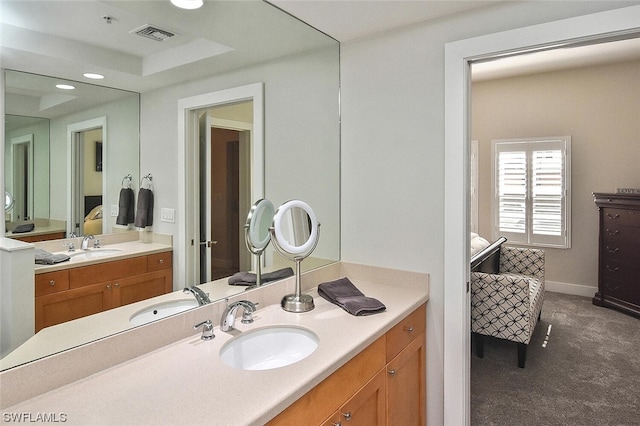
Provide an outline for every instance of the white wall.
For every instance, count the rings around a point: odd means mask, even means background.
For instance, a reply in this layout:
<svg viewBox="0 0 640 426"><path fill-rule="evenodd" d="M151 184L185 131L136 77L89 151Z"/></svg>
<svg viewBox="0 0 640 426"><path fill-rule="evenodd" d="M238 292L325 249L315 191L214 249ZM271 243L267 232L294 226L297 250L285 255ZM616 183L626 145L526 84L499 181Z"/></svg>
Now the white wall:
<svg viewBox="0 0 640 426"><path fill-rule="evenodd" d="M343 44L341 51L342 160L342 243L341 260L430 273L430 300L427 313L427 408L428 424L445 424L443 408L443 375L444 243L446 236L444 232L444 46L447 42L618 7L630 3L594 2L547 2L543 4L527 3L509 3L404 29L366 40Z"/></svg>
<svg viewBox="0 0 640 426"><path fill-rule="evenodd" d="M178 216L184 214L179 208L180 197L184 197L184 189L178 186L178 100L192 96L264 81L265 139L265 196L277 206L290 199L297 198L306 201L315 211L322 225L319 245L314 255L337 259L340 251L339 181L340 177L338 105L338 48L331 48L310 54L266 63L257 66L145 93L141 96L141 174L152 173L154 177L154 194L155 202L153 231L174 235L174 260L181 259L178 223ZM160 222L160 208L175 208L176 223ZM178 273L184 265L174 265L174 289L182 288L187 284Z"/></svg>

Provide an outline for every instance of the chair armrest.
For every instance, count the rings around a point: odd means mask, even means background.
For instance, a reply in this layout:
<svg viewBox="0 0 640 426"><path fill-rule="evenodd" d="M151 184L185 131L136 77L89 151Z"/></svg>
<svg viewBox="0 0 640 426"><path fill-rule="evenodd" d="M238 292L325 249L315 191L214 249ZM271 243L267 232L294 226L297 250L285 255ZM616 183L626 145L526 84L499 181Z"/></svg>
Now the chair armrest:
<svg viewBox="0 0 640 426"><path fill-rule="evenodd" d="M545 277L545 251L540 249L512 247L501 245L500 264L500 273L505 273L520 274L534 277L544 281Z"/></svg>

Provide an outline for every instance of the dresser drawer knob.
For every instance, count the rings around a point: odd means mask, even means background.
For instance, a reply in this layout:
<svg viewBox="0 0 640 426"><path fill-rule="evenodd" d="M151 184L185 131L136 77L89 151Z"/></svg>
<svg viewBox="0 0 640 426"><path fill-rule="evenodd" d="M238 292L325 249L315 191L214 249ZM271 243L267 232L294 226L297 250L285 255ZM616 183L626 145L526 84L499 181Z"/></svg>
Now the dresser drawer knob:
<svg viewBox="0 0 640 426"><path fill-rule="evenodd" d="M612 268L608 265L606 265L606 269L611 272L616 272L620 269L617 267Z"/></svg>
<svg viewBox="0 0 640 426"><path fill-rule="evenodd" d="M414 327L412 326L407 326L403 329L409 333L413 333L414 329Z"/></svg>
<svg viewBox="0 0 640 426"><path fill-rule="evenodd" d="M609 213L607 213L607 216L608 218L613 220L619 218L620 215L618 214L612 215Z"/></svg>
<svg viewBox="0 0 640 426"><path fill-rule="evenodd" d="M49 286L55 286L55 280L50 280L49 284L51 285Z"/></svg>
<svg viewBox="0 0 640 426"><path fill-rule="evenodd" d="M345 413L341 413L342 415L345 419L345 420L349 421L351 418L351 413L349 412Z"/></svg>
<svg viewBox="0 0 640 426"><path fill-rule="evenodd" d="M164 262L163 258L162 260L161 258L159 261L160 264L163 264Z"/></svg>
<svg viewBox="0 0 640 426"><path fill-rule="evenodd" d="M617 246L616 248L612 250L609 246L606 246L606 250L610 253L613 254L618 252L619 250L619 249Z"/></svg>
<svg viewBox="0 0 640 426"><path fill-rule="evenodd" d="M396 370L394 369L390 370L388 370L389 376L390 374L393 378L396 374Z"/></svg>
<svg viewBox="0 0 640 426"><path fill-rule="evenodd" d="M612 232L612 231L607 228L606 231L608 234L614 236L612 235L617 235L619 232L619 230L616 230Z"/></svg>

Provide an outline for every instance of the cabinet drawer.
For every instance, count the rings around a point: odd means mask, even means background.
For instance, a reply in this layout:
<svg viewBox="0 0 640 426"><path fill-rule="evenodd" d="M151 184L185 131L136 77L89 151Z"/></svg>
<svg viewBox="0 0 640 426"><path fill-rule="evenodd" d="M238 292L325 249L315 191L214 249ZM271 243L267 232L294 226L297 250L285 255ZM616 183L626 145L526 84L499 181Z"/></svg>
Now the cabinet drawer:
<svg viewBox="0 0 640 426"><path fill-rule="evenodd" d="M425 332L426 324L426 305L422 305L391 329L386 335L386 358L388 363L392 359L417 336L421 335Z"/></svg>
<svg viewBox="0 0 640 426"><path fill-rule="evenodd" d="M152 272L158 270L167 269L172 267L172 252L165 252L161 253L153 254L147 256L147 266L148 272Z"/></svg>
<svg viewBox="0 0 640 426"><path fill-rule="evenodd" d="M109 262L71 269L69 272L70 284L70 288L77 288L97 283L110 281L147 272L147 256L139 256L128 259Z"/></svg>
<svg viewBox="0 0 640 426"><path fill-rule="evenodd" d="M612 225L622 225L640 228L640 211L634 210L621 209L609 208L604 208L602 212L602 223L605 228Z"/></svg>
<svg viewBox="0 0 640 426"><path fill-rule="evenodd" d="M35 295L36 297L54 293L61 291L68 290L69 288L69 271L67 270L44 273L35 275Z"/></svg>

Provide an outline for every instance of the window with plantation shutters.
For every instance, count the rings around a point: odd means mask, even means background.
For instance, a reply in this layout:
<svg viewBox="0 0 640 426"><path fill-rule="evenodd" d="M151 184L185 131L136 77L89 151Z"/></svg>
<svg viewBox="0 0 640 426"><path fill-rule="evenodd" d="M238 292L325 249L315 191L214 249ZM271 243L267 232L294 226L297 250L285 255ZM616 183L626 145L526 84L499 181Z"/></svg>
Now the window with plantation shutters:
<svg viewBox="0 0 640 426"><path fill-rule="evenodd" d="M512 243L563 248L570 248L570 136L547 138L507 139L492 141L494 181L495 186L493 208L494 218L493 239L504 236Z"/></svg>

